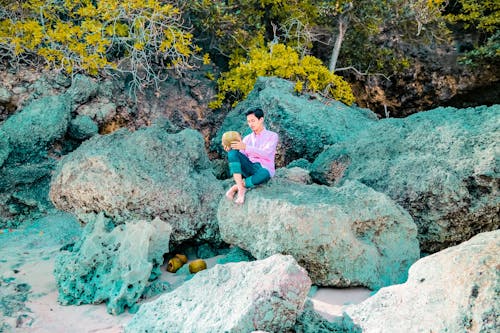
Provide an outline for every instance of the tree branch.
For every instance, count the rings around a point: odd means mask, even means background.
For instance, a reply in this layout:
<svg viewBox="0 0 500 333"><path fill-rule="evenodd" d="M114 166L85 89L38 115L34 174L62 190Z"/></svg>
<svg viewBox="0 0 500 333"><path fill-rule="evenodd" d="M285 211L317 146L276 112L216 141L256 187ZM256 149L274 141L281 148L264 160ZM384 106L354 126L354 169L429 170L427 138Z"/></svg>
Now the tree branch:
<svg viewBox="0 0 500 333"><path fill-rule="evenodd" d="M334 72L351 70L360 75L365 76L381 76L385 78L386 80L390 80L390 76L386 76L385 74L381 73L375 73L361 72L356 68L352 66L347 66L349 67L338 68L334 70L336 71Z"/></svg>

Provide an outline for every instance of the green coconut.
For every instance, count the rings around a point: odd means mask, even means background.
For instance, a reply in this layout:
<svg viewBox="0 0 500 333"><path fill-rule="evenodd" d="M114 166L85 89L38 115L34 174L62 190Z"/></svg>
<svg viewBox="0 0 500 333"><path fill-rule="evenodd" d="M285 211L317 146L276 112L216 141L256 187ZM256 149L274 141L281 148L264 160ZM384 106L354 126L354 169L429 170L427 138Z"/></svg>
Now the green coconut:
<svg viewBox="0 0 500 333"><path fill-rule="evenodd" d="M207 267L207 265L205 261L201 259L197 259L189 263L189 270L191 274L193 274L206 269Z"/></svg>
<svg viewBox="0 0 500 333"><path fill-rule="evenodd" d="M222 145L225 147L230 147L231 143L235 141L241 141L241 135L236 131L228 131L224 133L222 137Z"/></svg>
<svg viewBox="0 0 500 333"><path fill-rule="evenodd" d="M180 268L183 266L183 262L178 257L174 257L168 261L168 264L166 270L169 272L174 273Z"/></svg>

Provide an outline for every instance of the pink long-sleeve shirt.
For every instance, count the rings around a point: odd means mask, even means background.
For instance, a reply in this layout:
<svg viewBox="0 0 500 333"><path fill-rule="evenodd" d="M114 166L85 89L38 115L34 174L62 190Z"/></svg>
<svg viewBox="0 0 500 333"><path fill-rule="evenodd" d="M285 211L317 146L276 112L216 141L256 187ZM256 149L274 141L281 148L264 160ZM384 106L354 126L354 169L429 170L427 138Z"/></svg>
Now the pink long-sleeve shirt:
<svg viewBox="0 0 500 333"><path fill-rule="evenodd" d="M258 162L269 171L271 177L273 177L275 173L275 157L278 140L278 134L264 128L262 132L257 135L253 132L242 139L247 148L240 152L248 157L250 161L254 163Z"/></svg>

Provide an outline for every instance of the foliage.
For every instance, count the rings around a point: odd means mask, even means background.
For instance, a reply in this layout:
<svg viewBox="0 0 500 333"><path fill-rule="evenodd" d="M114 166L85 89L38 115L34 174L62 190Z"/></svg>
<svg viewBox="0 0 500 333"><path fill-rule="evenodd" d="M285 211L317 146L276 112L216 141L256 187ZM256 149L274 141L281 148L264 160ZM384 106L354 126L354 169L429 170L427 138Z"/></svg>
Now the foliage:
<svg viewBox="0 0 500 333"><path fill-rule="evenodd" d="M196 50L192 41L193 35L183 26L180 10L172 5L159 0L131 0L127 1L109 0L30 0L21 2L5 2L5 10L0 12L0 51L15 61L40 58L50 67L70 74L80 72L98 76L104 70L108 72L112 69L132 74L132 85L137 88L152 84L156 84L164 78L164 67L180 70L189 68L189 59Z"/></svg>
<svg viewBox="0 0 500 333"><path fill-rule="evenodd" d="M348 22L348 28L339 58L339 67L350 68L354 67L369 74L379 73L388 76L400 72L409 66L411 61L402 46L415 46L419 47L435 45L439 40L445 38L447 34L447 30L441 17L441 10L446 3L442 0L361 0L347 2L351 4L350 10L338 13L326 11L321 17L323 25L327 27L332 35L337 34L335 22L342 19Z"/></svg>
<svg viewBox="0 0 500 333"><path fill-rule="evenodd" d="M500 2L497 0L457 0L457 1L461 8L459 12L455 14L449 13L446 18L451 22L455 23L460 22L464 23L465 28L474 28L479 31L483 31L489 33L495 33L500 27Z"/></svg>
<svg viewBox="0 0 500 333"><path fill-rule="evenodd" d="M248 60L237 65L227 72L222 74L218 81L219 89L218 100L209 105L213 108L219 107L228 94L232 94L232 97L236 104L239 100L246 98L259 76L275 76L287 79L296 82L295 90L298 92L306 91L313 92L319 92L350 105L355 101L349 84L340 77L332 73L324 66L320 60L312 56L305 56L300 58L298 53L290 47L283 44L270 44L270 48L255 47L250 50Z"/></svg>
<svg viewBox="0 0 500 333"><path fill-rule="evenodd" d="M330 56L338 30L338 20L348 20L348 29L339 59L340 64L345 67L355 67L368 73L382 72L388 75L400 71L409 65L409 59L403 52L395 49L394 44L402 41L420 45L432 43L443 36L445 29L440 13L447 0L357 0L295 0L291 1L277 0L239 0L221 1L195 0L189 9L189 16L195 28L198 43L202 44L212 55L213 60L223 54L229 61L231 67L247 59L250 48L263 47L269 42L282 43L295 49L301 56L312 54L326 62ZM388 33L397 40L388 41L382 39Z"/></svg>
<svg viewBox="0 0 500 333"><path fill-rule="evenodd" d="M472 50L466 52L459 62L469 65L479 66L482 65L493 66L497 65L500 61L500 2L492 0L456 0L449 4L449 12L446 16L447 20L453 24L462 24L465 30L476 33L479 37Z"/></svg>
<svg viewBox="0 0 500 333"><path fill-rule="evenodd" d="M232 63L237 63L245 60L250 49L258 46L264 47L266 43L281 38L280 42L285 42L289 45L308 42L301 39L294 41L292 36L296 37L301 32L296 28L307 25L316 12L313 0L231 0L227 1L195 0L190 2L189 8L186 8L189 17L196 30L200 42L210 52L231 58ZM286 39L285 34L291 38Z"/></svg>

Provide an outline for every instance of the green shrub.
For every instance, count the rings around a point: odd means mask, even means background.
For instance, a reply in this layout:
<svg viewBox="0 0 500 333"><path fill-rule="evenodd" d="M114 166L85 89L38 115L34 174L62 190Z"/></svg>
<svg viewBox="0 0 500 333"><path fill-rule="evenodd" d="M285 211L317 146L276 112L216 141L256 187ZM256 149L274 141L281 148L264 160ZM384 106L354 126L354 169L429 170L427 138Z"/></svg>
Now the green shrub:
<svg viewBox="0 0 500 333"><path fill-rule="evenodd" d="M222 74L218 81L219 92L217 96L217 100L211 103L210 107L215 108L220 107L229 94L234 101L233 106L239 101L247 97L259 76L275 76L296 82L296 91L319 92L326 96L343 102L348 105L354 103L354 97L350 85L339 76L332 73L324 66L320 60L312 56L305 56L300 59L297 52L290 47L280 44L272 44L269 49L258 47L252 48L249 53L248 60L238 64L228 71Z"/></svg>
<svg viewBox="0 0 500 333"><path fill-rule="evenodd" d="M162 71L165 67L181 70L189 67L189 58L198 49L193 45L191 33L183 27L180 10L170 4L157 0L131 0L127 1L109 0L27 0L29 1L7 3L4 10L0 12L0 51L15 60L31 60L42 59L50 68L64 71L69 74L78 72L96 75L108 70L127 72L132 74L134 87L138 88L162 81Z"/></svg>

